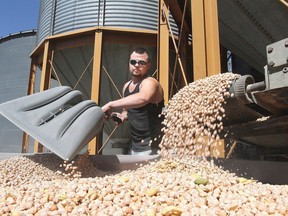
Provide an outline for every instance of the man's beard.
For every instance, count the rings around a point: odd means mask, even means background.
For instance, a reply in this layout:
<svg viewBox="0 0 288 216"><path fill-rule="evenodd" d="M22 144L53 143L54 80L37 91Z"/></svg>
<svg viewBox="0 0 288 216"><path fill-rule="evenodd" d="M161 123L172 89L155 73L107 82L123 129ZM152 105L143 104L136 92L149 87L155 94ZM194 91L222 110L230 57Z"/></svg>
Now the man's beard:
<svg viewBox="0 0 288 216"><path fill-rule="evenodd" d="M132 76L135 77L141 77L142 76L140 72L140 74L132 72Z"/></svg>
<svg viewBox="0 0 288 216"><path fill-rule="evenodd" d="M141 74L132 74L133 77L142 77Z"/></svg>

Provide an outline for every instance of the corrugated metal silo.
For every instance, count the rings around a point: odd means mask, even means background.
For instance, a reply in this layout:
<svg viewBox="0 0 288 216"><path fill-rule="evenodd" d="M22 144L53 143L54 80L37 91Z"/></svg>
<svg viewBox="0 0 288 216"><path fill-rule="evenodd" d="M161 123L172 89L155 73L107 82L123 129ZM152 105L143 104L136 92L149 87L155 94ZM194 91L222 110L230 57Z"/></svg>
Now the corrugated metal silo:
<svg viewBox="0 0 288 216"><path fill-rule="evenodd" d="M38 34L38 43L42 41L45 37L69 31L85 28L99 26L119 27L123 28L136 29L157 30L158 14L158 0L138 0L136 1L126 0L68 0L70 1L63 0L41 0L39 17ZM171 25L173 30L177 35L177 28L170 15Z"/></svg>
<svg viewBox="0 0 288 216"><path fill-rule="evenodd" d="M36 31L32 30L18 33L0 39L0 103L1 103L27 95L27 85L29 77L30 66L31 62L30 55L36 45ZM21 152L21 148L22 138L23 132L5 118L0 115L0 152Z"/></svg>

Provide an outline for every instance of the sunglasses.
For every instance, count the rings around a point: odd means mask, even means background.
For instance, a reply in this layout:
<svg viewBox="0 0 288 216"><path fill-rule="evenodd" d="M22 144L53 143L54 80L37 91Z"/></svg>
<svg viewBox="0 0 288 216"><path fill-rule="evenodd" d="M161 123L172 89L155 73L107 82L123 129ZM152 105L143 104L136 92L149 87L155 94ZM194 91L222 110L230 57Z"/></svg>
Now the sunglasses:
<svg viewBox="0 0 288 216"><path fill-rule="evenodd" d="M143 66L147 64L147 62L143 60L138 60L140 61L134 60L130 60L130 64L133 65L139 64L137 65L142 66Z"/></svg>

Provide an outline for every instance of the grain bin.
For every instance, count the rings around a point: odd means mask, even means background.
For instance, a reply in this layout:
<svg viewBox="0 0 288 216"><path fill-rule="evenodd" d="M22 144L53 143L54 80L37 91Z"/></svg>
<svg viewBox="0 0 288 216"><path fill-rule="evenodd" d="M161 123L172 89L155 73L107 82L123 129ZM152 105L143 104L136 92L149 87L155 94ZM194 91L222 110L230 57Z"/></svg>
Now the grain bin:
<svg viewBox="0 0 288 216"><path fill-rule="evenodd" d="M7 36L0 39L0 103L17 98L23 96L27 94L27 84L29 77L29 70L31 62L29 55L36 46L36 33L35 29L30 31L20 32L13 34ZM1 152L21 152L22 131L5 119L4 117L0 116L0 146ZM36 86L40 85L36 82Z"/></svg>

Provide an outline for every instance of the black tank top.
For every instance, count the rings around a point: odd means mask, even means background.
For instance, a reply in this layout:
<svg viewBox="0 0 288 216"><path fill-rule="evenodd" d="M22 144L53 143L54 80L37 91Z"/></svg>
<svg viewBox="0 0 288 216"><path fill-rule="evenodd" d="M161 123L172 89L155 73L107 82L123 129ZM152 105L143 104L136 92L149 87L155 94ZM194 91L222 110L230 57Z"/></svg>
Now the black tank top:
<svg viewBox="0 0 288 216"><path fill-rule="evenodd" d="M128 119L130 127L132 138L132 150L137 152L150 150L151 148L153 149L158 148L158 145L161 140L161 129L163 118L162 114L159 118L159 116L161 113L164 106L164 99L158 104L149 103L141 107L137 108L128 109ZM124 97L134 94L139 92L139 86L143 80L136 84L134 91L130 92L129 90L132 80L128 85L124 91ZM150 145L150 139L152 142Z"/></svg>

